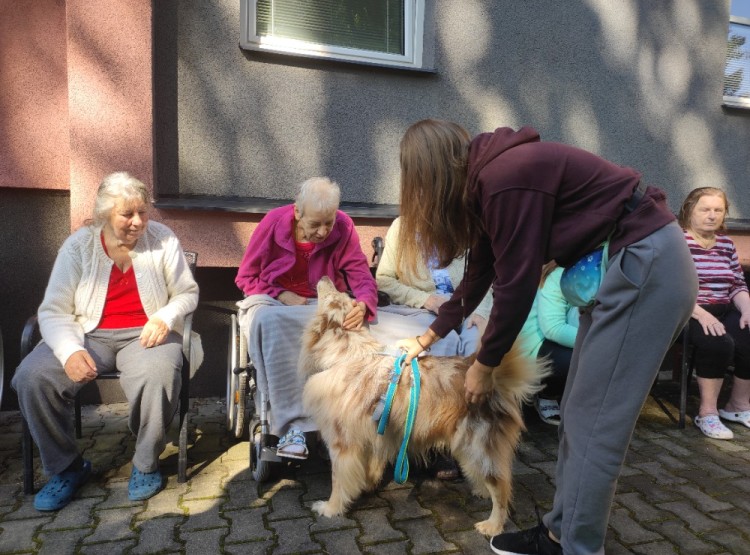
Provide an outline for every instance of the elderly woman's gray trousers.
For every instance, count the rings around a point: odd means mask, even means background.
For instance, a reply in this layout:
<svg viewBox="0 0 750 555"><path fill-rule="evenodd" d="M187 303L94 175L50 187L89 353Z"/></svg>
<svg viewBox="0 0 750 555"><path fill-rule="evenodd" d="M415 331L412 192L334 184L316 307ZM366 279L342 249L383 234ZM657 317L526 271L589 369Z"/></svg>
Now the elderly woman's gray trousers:
<svg viewBox="0 0 750 555"><path fill-rule="evenodd" d="M675 222L618 252L611 261L597 296L597 303L593 309L582 312L572 361L561 406L562 414L556 475L556 491L552 510L544 516L544 524L561 540L564 554L604 554L604 543L611 506L617 482L639 414L651 388L665 354L689 318L695 304L698 288L696 271L681 230Z"/></svg>
<svg viewBox="0 0 750 555"><path fill-rule="evenodd" d="M176 410L181 383L182 340L178 333L170 333L166 342L158 347L147 349L140 345L139 336L142 327L116 330L96 330L85 336L85 347L95 361L99 374L120 371L120 383L129 404L129 428L137 437L133 464L143 472L151 472L157 469L158 459L166 444L165 430ZM48 345L42 342L19 365L11 382L17 393L21 411L28 423L32 437L38 447L45 472L50 476L62 472L79 454L74 434L72 412L72 403L77 393L84 384L73 382L68 376Z"/></svg>

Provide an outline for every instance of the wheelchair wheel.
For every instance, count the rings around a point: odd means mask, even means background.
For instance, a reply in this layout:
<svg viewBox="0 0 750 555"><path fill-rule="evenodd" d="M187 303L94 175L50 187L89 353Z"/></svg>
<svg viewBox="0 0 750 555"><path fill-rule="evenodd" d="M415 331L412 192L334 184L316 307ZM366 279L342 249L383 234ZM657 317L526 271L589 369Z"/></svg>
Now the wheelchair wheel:
<svg viewBox="0 0 750 555"><path fill-rule="evenodd" d="M262 460L263 440L262 426L256 418L250 424L250 439L249 443L250 457L250 467L252 476L255 481L259 483L265 482L269 478L271 470L271 462Z"/></svg>
<svg viewBox="0 0 750 555"><path fill-rule="evenodd" d="M246 430L245 420L246 412L247 386L248 378L246 368L239 366L247 363L242 358L241 339L237 316L232 313L228 358L227 382L226 399L226 425L227 431L239 439L243 438Z"/></svg>

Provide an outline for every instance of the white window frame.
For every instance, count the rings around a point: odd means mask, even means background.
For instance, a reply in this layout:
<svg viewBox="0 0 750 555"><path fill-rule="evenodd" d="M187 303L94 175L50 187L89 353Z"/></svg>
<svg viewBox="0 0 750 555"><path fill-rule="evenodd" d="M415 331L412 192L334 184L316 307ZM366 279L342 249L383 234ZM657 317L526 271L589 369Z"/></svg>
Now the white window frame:
<svg viewBox="0 0 750 555"><path fill-rule="evenodd" d="M421 69L422 65L424 25L424 0L406 0L404 4L404 55L390 54L368 50L345 48L329 45L278 37L258 37L256 27L256 14L257 0L241 0L240 47L244 49L273 52L301 56L397 67Z"/></svg>
<svg viewBox="0 0 750 555"><path fill-rule="evenodd" d="M723 104L728 107L737 108L750 109L750 98L745 97L731 96L723 95ZM750 31L750 18L735 16L730 14L730 23L746 26ZM750 73L750 63L746 68ZM750 74L744 78L746 79L750 79Z"/></svg>

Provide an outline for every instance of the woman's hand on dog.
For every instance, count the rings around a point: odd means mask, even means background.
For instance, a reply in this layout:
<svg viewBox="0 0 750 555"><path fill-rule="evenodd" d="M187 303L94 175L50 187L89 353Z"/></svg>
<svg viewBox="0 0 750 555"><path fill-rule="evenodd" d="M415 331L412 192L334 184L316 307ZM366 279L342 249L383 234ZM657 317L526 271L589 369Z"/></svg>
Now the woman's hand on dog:
<svg viewBox="0 0 750 555"><path fill-rule="evenodd" d="M490 393L492 389L492 367L485 365L475 360L475 362L471 365L467 371L464 385L465 389L465 401L470 404L483 402Z"/></svg>
<svg viewBox="0 0 750 555"><path fill-rule="evenodd" d="M345 317L343 324L344 329L349 330L358 330L362 327L366 313L366 306L364 302L352 300L352 309Z"/></svg>

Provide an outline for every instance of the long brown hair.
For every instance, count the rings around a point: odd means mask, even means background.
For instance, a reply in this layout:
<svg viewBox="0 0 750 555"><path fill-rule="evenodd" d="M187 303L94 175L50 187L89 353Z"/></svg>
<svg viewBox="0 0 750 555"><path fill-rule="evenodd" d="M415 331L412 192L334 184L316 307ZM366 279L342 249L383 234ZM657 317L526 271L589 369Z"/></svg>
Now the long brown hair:
<svg viewBox="0 0 750 555"><path fill-rule="evenodd" d="M477 232L477 219L468 205L466 181L470 135L464 128L455 123L433 119L425 119L412 124L405 133L400 143L401 191L400 207L401 211L400 246L397 258L397 266L402 273L415 275L418 259L425 260L435 257L441 267L445 267L456 258L465 254L472 245Z"/></svg>
<svg viewBox="0 0 750 555"><path fill-rule="evenodd" d="M723 232L727 230L725 222L729 212L730 204L723 190L715 187L700 187L691 191L686 198L679 212L678 221L683 230L688 230L691 215L695 207L701 198L705 196L719 196L724 200L725 208L724 217L719 230Z"/></svg>

